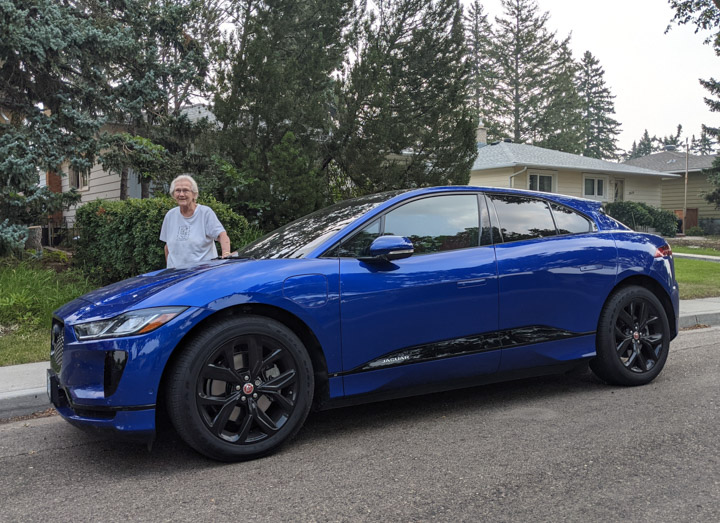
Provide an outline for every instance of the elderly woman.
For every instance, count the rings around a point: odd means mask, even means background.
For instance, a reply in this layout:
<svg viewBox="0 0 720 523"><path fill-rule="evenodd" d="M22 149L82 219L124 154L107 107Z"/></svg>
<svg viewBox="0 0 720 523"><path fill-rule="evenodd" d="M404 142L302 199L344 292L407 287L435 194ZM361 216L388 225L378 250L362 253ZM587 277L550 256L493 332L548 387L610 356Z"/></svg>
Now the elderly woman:
<svg viewBox="0 0 720 523"><path fill-rule="evenodd" d="M185 267L218 257L215 241L219 241L222 249L222 258L230 255L230 240L224 228L211 208L197 203L198 187L194 179L188 175L180 175L173 180L170 187L170 194L179 205L165 215L159 239L165 243L165 255L168 268L178 268Z"/></svg>

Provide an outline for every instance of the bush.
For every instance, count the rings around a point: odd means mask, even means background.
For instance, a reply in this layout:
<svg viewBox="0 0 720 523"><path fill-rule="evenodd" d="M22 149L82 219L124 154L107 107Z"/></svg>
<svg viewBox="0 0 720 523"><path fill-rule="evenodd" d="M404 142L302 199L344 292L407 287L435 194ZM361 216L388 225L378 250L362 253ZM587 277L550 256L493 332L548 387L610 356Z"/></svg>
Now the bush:
<svg viewBox="0 0 720 523"><path fill-rule="evenodd" d="M641 202L622 201L610 203L606 205L606 213L631 228L636 230L641 227L653 227L660 235L668 237L675 237L677 230L677 219L674 214L670 211L663 210Z"/></svg>
<svg viewBox="0 0 720 523"><path fill-rule="evenodd" d="M704 232L702 228L698 226L694 226L692 227L691 227L685 231L685 234L689 236L704 236Z"/></svg>
<svg viewBox="0 0 720 523"><path fill-rule="evenodd" d="M109 283L165 267L164 245L159 238L164 215L177 204L168 196L148 199L132 199L121 201L107 201L99 200L85 204L78 209L76 217L80 235L74 260L89 276L103 284ZM209 196L200 196L199 202L212 208L227 231L234 250L258 236L259 232L250 227L246 219L236 214L226 205Z"/></svg>
<svg viewBox="0 0 720 523"><path fill-rule="evenodd" d="M5 219L0 224L0 256L4 256L21 253L27 239L28 231L27 227L20 225L10 224L9 220Z"/></svg>

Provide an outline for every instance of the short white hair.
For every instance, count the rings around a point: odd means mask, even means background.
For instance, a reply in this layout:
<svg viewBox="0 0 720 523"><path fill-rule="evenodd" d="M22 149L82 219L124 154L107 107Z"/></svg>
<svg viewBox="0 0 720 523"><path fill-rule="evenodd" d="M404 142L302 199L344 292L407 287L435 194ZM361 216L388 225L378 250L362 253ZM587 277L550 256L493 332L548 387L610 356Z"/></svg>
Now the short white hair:
<svg viewBox="0 0 720 523"><path fill-rule="evenodd" d="M172 195L174 192L177 181L186 181L190 183L193 194L197 196L199 192L197 183L190 175L186 174L181 174L172 180L170 187L169 192Z"/></svg>

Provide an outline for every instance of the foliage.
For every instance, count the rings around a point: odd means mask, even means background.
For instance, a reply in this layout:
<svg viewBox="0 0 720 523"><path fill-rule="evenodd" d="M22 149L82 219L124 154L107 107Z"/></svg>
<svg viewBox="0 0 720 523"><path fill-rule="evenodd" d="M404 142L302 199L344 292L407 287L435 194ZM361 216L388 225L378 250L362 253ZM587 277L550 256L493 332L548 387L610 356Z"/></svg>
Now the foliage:
<svg viewBox="0 0 720 523"><path fill-rule="evenodd" d="M617 202L608 203L605 208L608 214L626 225L636 230L641 227L653 227L660 235L668 237L675 237L677 230L677 220L674 214L670 211L663 210L642 202L621 201Z"/></svg>
<svg viewBox="0 0 720 523"><path fill-rule="evenodd" d="M75 257L76 263L92 277L102 283L108 283L165 267L164 244L158 239L164 215L176 204L168 196L148 199L132 199L121 201L107 201L99 200L85 204L78 209L76 217L78 227L81 231ZM227 231L233 248L238 248L254 238L257 234L248 224L246 219L236 214L226 205L209 196L201 196L198 201L212 208Z"/></svg>
<svg viewBox="0 0 720 523"><path fill-rule="evenodd" d="M498 80L497 74L492 60L491 53L493 30L482 5L479 0L474 0L470 6L465 17L466 33L466 39L469 50L468 61L470 65L470 83L469 88L470 92L469 99L475 115L491 136L498 136L500 132L497 126L493 126L493 121L491 117L489 101L493 90Z"/></svg>
<svg viewBox="0 0 720 523"><path fill-rule="evenodd" d="M361 194L396 188L468 183L469 170L476 155L475 129L477 123L468 104L470 64L467 60L461 9L458 2L451 0L428 1L424 0L384 0L375 3L377 9L362 13L355 48L346 58L335 92L337 108L336 124L323 165L325 169L333 163L336 171L347 177Z"/></svg>
<svg viewBox="0 0 720 523"><path fill-rule="evenodd" d="M53 310L92 289L92 285L85 277L74 271L59 272L43 267L42 263L18 262L11 259L5 259L0 262L0 286L3 290L0 300L0 324L7 325L40 326L49 327Z"/></svg>
<svg viewBox="0 0 720 523"><path fill-rule="evenodd" d="M703 229L699 226L693 226L686 230L685 234L689 236L704 236L705 233L704 233Z"/></svg>
<svg viewBox="0 0 720 523"><path fill-rule="evenodd" d="M21 252L28 237L28 231L26 227L19 225L10 223L7 218L0 223L0 256L5 256Z"/></svg>
<svg viewBox="0 0 720 523"><path fill-rule="evenodd" d="M690 151L695 154L702 155L711 155L715 153L717 142L710 137L706 128L702 128L699 139L693 135L690 141Z"/></svg>
<svg viewBox="0 0 720 523"><path fill-rule="evenodd" d="M587 50L583 56L577 79L577 87L582 103L581 115L582 119L583 156L608 160L615 160L619 158L617 150L617 136L620 132L620 124L611 115L615 114L614 98L606 84L604 78L605 72L597 59Z"/></svg>

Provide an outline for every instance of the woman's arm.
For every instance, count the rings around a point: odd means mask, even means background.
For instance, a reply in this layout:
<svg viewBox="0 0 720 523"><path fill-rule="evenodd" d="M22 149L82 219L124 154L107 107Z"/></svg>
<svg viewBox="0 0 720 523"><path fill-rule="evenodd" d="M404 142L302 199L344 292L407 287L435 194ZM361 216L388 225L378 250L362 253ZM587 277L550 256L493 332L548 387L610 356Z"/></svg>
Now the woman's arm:
<svg viewBox="0 0 720 523"><path fill-rule="evenodd" d="M220 242L221 248L221 257L224 258L231 254L230 247L230 241L229 237L225 231L222 231L218 237L218 241Z"/></svg>

